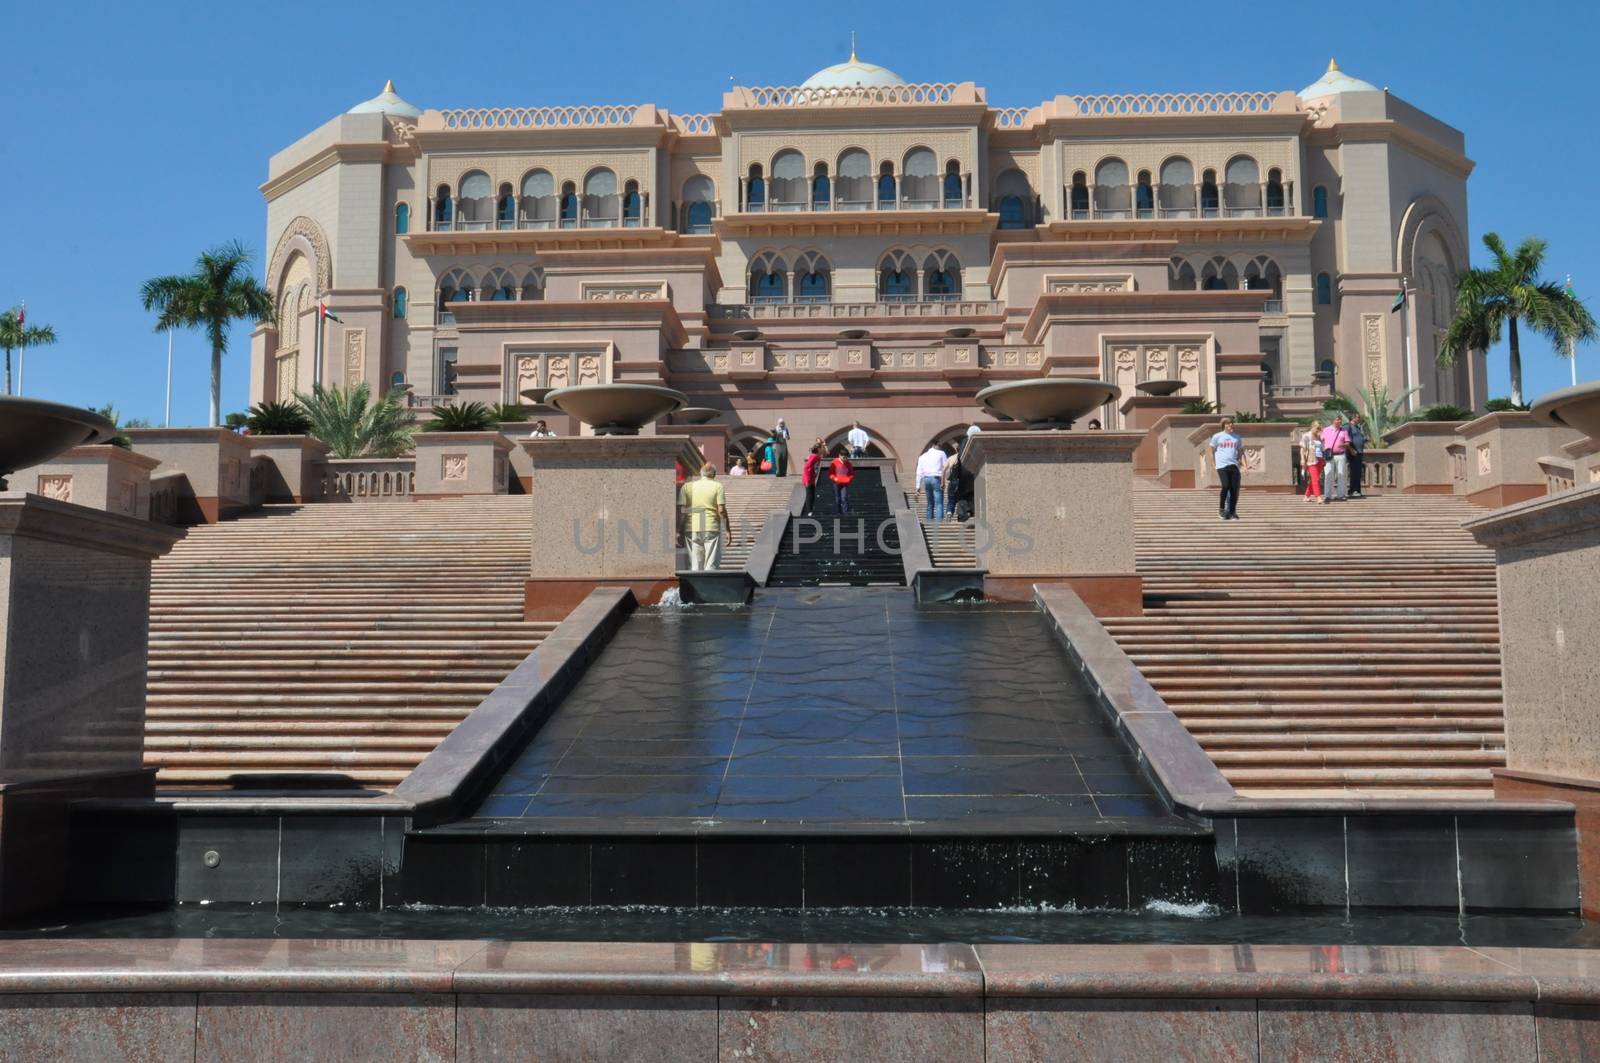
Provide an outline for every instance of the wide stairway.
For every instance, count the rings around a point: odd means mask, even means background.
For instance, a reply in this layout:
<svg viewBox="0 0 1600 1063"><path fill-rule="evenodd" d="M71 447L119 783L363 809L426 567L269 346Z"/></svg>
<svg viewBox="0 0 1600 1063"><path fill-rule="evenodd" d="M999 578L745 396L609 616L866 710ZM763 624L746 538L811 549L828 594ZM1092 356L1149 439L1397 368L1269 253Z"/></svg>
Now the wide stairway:
<svg viewBox="0 0 1600 1063"><path fill-rule="evenodd" d="M239 520L192 528L170 554L153 564L146 756L164 787L394 786L541 641L554 624L523 621L523 582L528 570L531 524L526 495L415 502L271 507Z"/></svg>
<svg viewBox="0 0 1600 1063"><path fill-rule="evenodd" d="M927 518L926 497L919 487L916 491L905 491L907 508L918 517L931 560L936 567L977 568L976 547L976 524L972 521L960 522L953 520L931 520Z"/></svg>
<svg viewBox="0 0 1600 1063"><path fill-rule="evenodd" d="M1138 569L1145 579L1146 615L1106 621L1106 626L1238 790L1252 796L1489 797L1492 793L1491 768L1505 763L1495 572L1492 553L1476 544L1459 523L1483 512L1454 497L1389 495L1320 506L1289 494L1244 493L1238 522L1219 522L1213 492L1164 490L1141 481L1136 489Z"/></svg>
<svg viewBox="0 0 1600 1063"><path fill-rule="evenodd" d="M799 485L798 474L787 477L763 476L719 477L725 488L726 504L733 530L732 540L724 544L719 565L720 570L743 570L747 562L752 546L761 533L766 520L773 512L787 512L794 487Z"/></svg>
<svg viewBox="0 0 1600 1063"><path fill-rule="evenodd" d="M899 541L879 469L859 466L849 490L849 515L842 516L836 511L832 484L825 481L817 486L813 524L802 518L793 518L787 528L768 580L768 586L779 587L841 585L904 585L904 567L899 554Z"/></svg>

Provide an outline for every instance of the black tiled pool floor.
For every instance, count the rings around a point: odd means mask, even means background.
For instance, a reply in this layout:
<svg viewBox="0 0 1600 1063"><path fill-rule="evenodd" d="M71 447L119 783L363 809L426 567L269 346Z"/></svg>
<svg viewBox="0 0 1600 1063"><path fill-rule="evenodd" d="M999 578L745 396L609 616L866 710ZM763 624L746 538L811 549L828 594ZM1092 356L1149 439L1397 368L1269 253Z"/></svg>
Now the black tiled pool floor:
<svg viewBox="0 0 1600 1063"><path fill-rule="evenodd" d="M1038 612L1029 605L918 607L909 591L889 588L798 588L761 591L751 607L738 611L642 610L632 616L470 818L446 830L547 833L779 834L798 833L1200 833L1201 828L1170 814L1142 776L1130 751L1109 729Z"/></svg>

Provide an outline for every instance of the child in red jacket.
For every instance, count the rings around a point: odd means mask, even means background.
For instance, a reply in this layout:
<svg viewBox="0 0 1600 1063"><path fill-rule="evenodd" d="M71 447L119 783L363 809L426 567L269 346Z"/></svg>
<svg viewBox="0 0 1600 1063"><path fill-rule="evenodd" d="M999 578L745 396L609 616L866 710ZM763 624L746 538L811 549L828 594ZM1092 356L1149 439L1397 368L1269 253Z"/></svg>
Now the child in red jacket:
<svg viewBox="0 0 1600 1063"><path fill-rule="evenodd" d="M848 515L848 486L853 481L854 469L848 457L845 447L840 445L830 467L830 479L834 485L836 509L840 515Z"/></svg>

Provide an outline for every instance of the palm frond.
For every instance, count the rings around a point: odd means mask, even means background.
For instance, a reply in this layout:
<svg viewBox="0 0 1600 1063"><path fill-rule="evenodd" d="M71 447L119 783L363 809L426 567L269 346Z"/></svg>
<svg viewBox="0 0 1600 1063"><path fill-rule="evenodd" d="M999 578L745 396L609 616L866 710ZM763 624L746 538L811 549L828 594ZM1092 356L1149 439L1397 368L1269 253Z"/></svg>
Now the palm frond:
<svg viewBox="0 0 1600 1063"><path fill-rule="evenodd" d="M333 458L397 457L410 448L412 430L407 421L405 408L393 392L376 402L372 401L369 385L362 383L349 388L316 386L310 395L297 392L295 396L310 421L309 433L327 445Z"/></svg>

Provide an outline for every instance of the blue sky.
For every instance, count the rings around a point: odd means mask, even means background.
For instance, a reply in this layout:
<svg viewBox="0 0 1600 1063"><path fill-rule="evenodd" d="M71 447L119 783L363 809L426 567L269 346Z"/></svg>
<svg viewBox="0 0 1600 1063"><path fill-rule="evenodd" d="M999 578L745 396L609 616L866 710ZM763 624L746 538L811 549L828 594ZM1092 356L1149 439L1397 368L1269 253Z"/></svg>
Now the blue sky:
<svg viewBox="0 0 1600 1063"><path fill-rule="evenodd" d="M0 142L0 194L8 208L0 236L0 306L26 299L30 321L53 324L62 341L27 358L26 392L83 406L114 402L125 416L161 419L166 347L137 298L147 276L188 270L201 248L239 237L264 257L264 206L258 191L270 155L394 79L403 96L422 107L654 102L677 112L714 111L731 77L743 84L790 84L847 55L850 29L859 34L861 56L916 80L975 80L996 106L1032 104L1062 93L1299 88L1319 77L1329 59L1463 130L1477 168L1470 182L1470 226L1477 264L1485 231L1548 239L1550 276L1572 273L1578 290L1600 314L1600 211L1593 207L1600 159L1592 102L1600 91L1600 5L1543 2L1422 4L1060 6L997 0L985 5L887 4L808 7L802 19L751 3L616 3L558 14L555 7L390 2L381 5L283 2L262 6L91 1L13 6L0 75L6 118ZM208 352L199 333L177 334L173 423L198 425L206 420ZM1525 388L1533 396L1568 382L1568 364L1524 334ZM248 328L239 327L225 359L224 411L247 402ZM1600 345L1579 349L1580 379L1600 379ZM1491 358L1492 393L1509 392L1503 350Z"/></svg>

